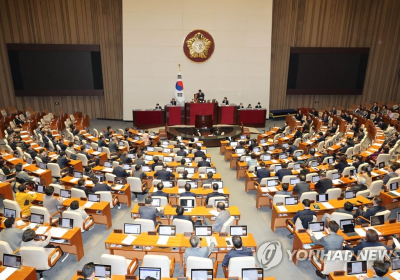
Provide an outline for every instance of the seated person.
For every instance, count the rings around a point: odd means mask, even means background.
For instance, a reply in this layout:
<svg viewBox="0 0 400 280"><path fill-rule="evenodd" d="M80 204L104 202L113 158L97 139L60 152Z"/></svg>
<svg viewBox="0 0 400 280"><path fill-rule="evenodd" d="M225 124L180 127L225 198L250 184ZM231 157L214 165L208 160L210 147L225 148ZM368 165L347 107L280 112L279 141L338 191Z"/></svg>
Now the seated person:
<svg viewBox="0 0 400 280"><path fill-rule="evenodd" d="M185 263L187 263L187 258L191 256L197 257L208 258L212 252L215 246L216 241L214 237L211 237L211 241L209 247L201 247L201 242L199 237L195 235L191 235L190 240L191 248L187 248L186 247L184 256L185 260ZM177 209L181 207L180 205Z"/></svg>
<svg viewBox="0 0 400 280"><path fill-rule="evenodd" d="M288 191L289 187L289 184L287 183L283 183L282 186L282 191L278 191L273 195L285 195L292 196L293 194L293 192L292 191ZM273 196L272 196L268 194L269 199L273 200Z"/></svg>
<svg viewBox="0 0 400 280"><path fill-rule="evenodd" d="M129 174L123 167L124 164L121 160L119 163L119 166L116 166L113 170L112 174L113 174L117 177L121 177L125 178L129 176Z"/></svg>
<svg viewBox="0 0 400 280"><path fill-rule="evenodd" d="M156 185L157 191L152 193L152 196L157 196L166 197L168 202L169 200L169 195L166 193L162 191L164 186L162 182L160 182Z"/></svg>
<svg viewBox="0 0 400 280"><path fill-rule="evenodd" d="M176 177L175 176L172 172L166 170L168 167L168 165L164 163L163 168L162 170L158 170L154 175L157 179L164 180L170 180Z"/></svg>
<svg viewBox="0 0 400 280"><path fill-rule="evenodd" d="M176 154L177 156L181 156L185 157L187 156L187 152L185 150L185 146L181 145L180 148L179 152L178 150Z"/></svg>
<svg viewBox="0 0 400 280"><path fill-rule="evenodd" d="M176 98L172 98L171 103L170 101L171 105L176 106L177 104L176 100L174 99Z"/></svg>
<svg viewBox="0 0 400 280"><path fill-rule="evenodd" d="M50 215L52 215L59 211L59 207L61 207L63 201L61 197L59 197L57 198L53 196L54 191L54 187L52 186L47 186L45 190L45 195L43 198L43 207L47 208L48 211Z"/></svg>
<svg viewBox="0 0 400 280"><path fill-rule="evenodd" d="M309 152L310 156L305 163L307 167L308 166L309 166L312 161L317 161L317 158L315 156L315 152L316 154L315 150L310 150Z"/></svg>
<svg viewBox="0 0 400 280"><path fill-rule="evenodd" d="M60 169L64 169L71 160L66 158L66 153L62 151L61 151L57 160L57 164L59 165Z"/></svg>
<svg viewBox="0 0 400 280"><path fill-rule="evenodd" d="M342 249L342 245L344 241L344 237L340 235L336 234L340 227L338 223L335 221L330 221L329 224L328 228L325 227L325 231L328 235L325 236L320 239L316 239L312 231L313 230L307 229L307 233L309 234L311 239L314 244L319 245L324 247L325 254L329 252L327 251L336 250L340 250Z"/></svg>
<svg viewBox="0 0 400 280"><path fill-rule="evenodd" d="M222 100L222 104L227 105L229 105L229 101L228 101L227 97L224 97L223 102Z"/></svg>
<svg viewBox="0 0 400 280"><path fill-rule="evenodd" d="M151 166L152 171L155 171L155 167L157 166L161 166L163 165L162 161L161 163L158 156L154 156L153 160L154 162Z"/></svg>
<svg viewBox="0 0 400 280"><path fill-rule="evenodd" d="M180 162L180 165L176 166L179 167L186 167L187 165L186 166L186 161L183 157Z"/></svg>
<svg viewBox="0 0 400 280"><path fill-rule="evenodd" d="M230 212L228 209L225 209L225 203L223 202L218 202L216 209L219 213L212 225L211 222L208 218L205 218L204 221L204 225L210 226L211 225L212 227L212 231L217 232L221 232L222 227L225 222L231 217Z"/></svg>
<svg viewBox="0 0 400 280"><path fill-rule="evenodd" d="M95 193L99 191L110 191L113 189L110 186L103 182L104 183L99 182L99 179L96 177L92 179L94 185L91 191L93 193Z"/></svg>
<svg viewBox="0 0 400 280"><path fill-rule="evenodd" d="M90 216L85 212L84 208L85 210L84 206L80 207L79 205L79 201L77 200L75 200L71 202L70 207L66 210L75 211L73 212L78 212L81 216L83 221L84 221Z"/></svg>
<svg viewBox="0 0 400 280"><path fill-rule="evenodd" d="M372 200L372 207L368 209L365 207L364 206L364 211L362 211L359 209L357 209L356 213L353 215L355 219L356 218L359 216L363 217L364 219L359 218L358 221L360 223L365 223L370 220L370 217L376 215L376 213L386 210L387 209L383 206L381 206L382 202L382 198L378 196L375 196Z"/></svg>
<svg viewBox="0 0 400 280"><path fill-rule="evenodd" d="M18 163L15 167L16 171L16 174L17 182L22 183L30 182L34 180L36 178L33 176L29 176L28 173L23 170L23 166L22 163Z"/></svg>
<svg viewBox="0 0 400 280"><path fill-rule="evenodd" d="M193 149L197 149L197 150L194 154L195 157L203 157L205 155L203 151L201 151L201 147L194 146Z"/></svg>
<svg viewBox="0 0 400 280"><path fill-rule="evenodd" d="M339 173L342 173L344 169L345 168L349 166L347 160L347 159L345 155L342 155L339 160L339 163L334 165L335 169L337 169Z"/></svg>
<svg viewBox="0 0 400 280"><path fill-rule="evenodd" d="M84 191L86 195L87 196L88 196L89 192L87 188L85 186L86 182L85 179L81 178L78 180L78 184L73 187Z"/></svg>
<svg viewBox="0 0 400 280"><path fill-rule="evenodd" d="M156 110L161 110L162 108L159 104L158 102L155 107Z"/></svg>
<svg viewBox="0 0 400 280"><path fill-rule="evenodd" d="M197 164L198 167L211 167L211 163L207 161L207 156L203 154L202 159L202 161L199 161Z"/></svg>
<svg viewBox="0 0 400 280"><path fill-rule="evenodd" d="M109 145L109 150L111 154L114 154L118 152L118 140L114 137L112 137L112 138Z"/></svg>
<svg viewBox="0 0 400 280"><path fill-rule="evenodd" d="M304 209L297 212L296 213L293 219L293 223L295 224L298 218L302 218L300 217L308 215L313 216L317 216L316 212L312 210L310 210L311 201L308 199L304 199L302 202Z"/></svg>
<svg viewBox="0 0 400 280"><path fill-rule="evenodd" d="M261 109L262 107L259 101L255 107L257 109Z"/></svg>
<svg viewBox="0 0 400 280"><path fill-rule="evenodd" d="M237 106L238 109L244 109L243 103L241 101L240 105Z"/></svg>
<svg viewBox="0 0 400 280"><path fill-rule="evenodd" d="M333 184L331 179L326 177L326 173L324 172L319 172L320 180L316 183L314 187L318 194L324 194L328 191L326 190L333 188Z"/></svg>
<svg viewBox="0 0 400 280"><path fill-rule="evenodd" d="M49 230L47 233L48 235L45 240L41 241L36 241L35 238L37 238L36 232L32 229L28 228L30 229L27 229L23 232L22 239L21 247L38 247L49 248L49 243L51 239L51 233ZM50 249L51 247L55 248L54 247L53 245L50 245Z"/></svg>
<svg viewBox="0 0 400 280"><path fill-rule="evenodd" d="M77 154L76 150L74 148L74 144L73 142L69 142L68 147L67 146L66 151L70 152L70 154Z"/></svg>
<svg viewBox="0 0 400 280"><path fill-rule="evenodd" d="M234 248L227 253L224 258L222 263L222 267L225 269L229 266L229 262L231 258L238 257L252 256L253 254L251 249L249 248L243 247L242 240L240 236L236 235L232 236L232 241Z"/></svg>
<svg viewBox="0 0 400 280"><path fill-rule="evenodd" d="M128 152L126 151L124 151L120 158L120 161L126 164L132 164L132 159L128 156Z"/></svg>
<svg viewBox="0 0 400 280"><path fill-rule="evenodd" d="M217 183L216 183L212 184L213 193L212 191L212 193L208 193L205 201L205 205L208 205L208 202L211 197L215 197L223 195L222 194L218 192L219 186Z"/></svg>
<svg viewBox="0 0 400 280"><path fill-rule="evenodd" d="M92 262L88 262L90 263L85 264L82 269L82 276L85 278L78 278L78 280L86 280L95 279L95 274L96 276L95 269L95 264Z"/></svg>
<svg viewBox="0 0 400 280"><path fill-rule="evenodd" d="M357 192L365 190L369 189L368 188L365 184L366 183L366 179L364 177L358 176L357 177L357 185L354 186L348 189L350 191L354 191L357 195Z"/></svg>
<svg viewBox="0 0 400 280"><path fill-rule="evenodd" d="M384 277L387 274L389 270L390 265L384 262L379 260L375 260L373 264L371 269L372 271L375 275L374 276L370 278L367 276L362 276L364 275L359 276L358 280L366 280L371 279L371 280L375 279L388 280L393 279L388 276Z"/></svg>
<svg viewBox="0 0 400 280"><path fill-rule="evenodd" d="M369 228L366 232L366 237L365 241L362 241L355 246L353 247L348 246L350 245L346 245L345 244L344 249L348 250L352 250L353 252L356 256L361 252L363 248L370 247L375 247L382 246L389 250L393 249L379 242L379 237L378 233L374 230Z"/></svg>
<svg viewBox="0 0 400 280"><path fill-rule="evenodd" d="M293 189L294 192L297 192L297 196L300 200L301 195L305 192L309 192L310 190L310 183L306 183L306 176L304 174L300 174L299 176L300 182L295 185Z"/></svg>
<svg viewBox="0 0 400 280"><path fill-rule="evenodd" d="M391 178L399 177L397 173L395 172L397 168L396 165L392 164L389 168L389 172L383 177L383 184L386 185Z"/></svg>
<svg viewBox="0 0 400 280"><path fill-rule="evenodd" d="M146 179L146 174L141 170L142 166L140 164L136 164L135 166L135 170L133 171L132 172L131 178L132 177L139 178L142 182L145 177Z"/></svg>
<svg viewBox="0 0 400 280"><path fill-rule="evenodd" d="M253 166L257 166L258 164L258 163L257 159L256 154L252 153L251 156L251 160L247 162L247 165L248 167Z"/></svg>
<svg viewBox="0 0 400 280"><path fill-rule="evenodd" d="M191 190L191 185L188 183L186 183L184 187L185 188L185 192L182 193L181 192L180 197L196 197L195 193L193 193L189 190Z"/></svg>
<svg viewBox="0 0 400 280"><path fill-rule="evenodd" d="M265 162L261 161L263 162L260 162L260 168L257 169L257 173L258 183L261 183L261 181L263 178L267 178L270 177L270 170L266 168L265 167Z"/></svg>
<svg viewBox="0 0 400 280"><path fill-rule="evenodd" d="M13 252L17 250L17 249L21 247L23 232L21 229L17 228L17 225L14 217L10 217L12 218L8 218L3 222L5 227L0 233L0 240L7 242Z"/></svg>
<svg viewBox="0 0 400 280"><path fill-rule="evenodd" d="M331 216L334 213L341 213L346 214L353 215L353 204L351 202L347 201L346 201L344 205L344 209L340 208L336 209L332 214L326 213L323 216L321 220L322 221L324 222L325 226L326 226L328 218L329 220Z"/></svg>
<svg viewBox="0 0 400 280"><path fill-rule="evenodd" d="M30 209L32 205L32 201L34 201L38 198L36 193L32 194L28 194L26 191L26 184L22 184L18 186L18 191L15 196L17 197L15 199L18 204L21 210L21 215L24 216L30 216Z"/></svg>
<svg viewBox="0 0 400 280"><path fill-rule="evenodd" d="M86 178L84 177L91 179L92 181L95 177L96 178L94 174L93 173L92 167L89 165L87 166L85 166L84 169L84 174L83 172L84 178Z"/></svg>
<svg viewBox="0 0 400 280"><path fill-rule="evenodd" d="M215 180L211 179L213 178L213 174L211 171L206 174L207 175L207 179L203 181L203 185L206 184L210 184Z"/></svg>
<svg viewBox="0 0 400 280"><path fill-rule="evenodd" d="M157 208L158 207L152 207L152 198L153 197L149 196L145 198L145 206L140 206L139 209L139 214L141 219L148 219L153 221L155 226L156 226L156 217L158 216L162 216L164 213L164 208L162 205L159 212Z"/></svg>
<svg viewBox="0 0 400 280"><path fill-rule="evenodd" d="M300 174L306 175L310 173L310 169L309 171L308 167L306 163L301 163L300 165L301 171L300 169Z"/></svg>
<svg viewBox="0 0 400 280"><path fill-rule="evenodd" d="M179 219L186 220L191 222L194 228L195 223L194 222L191 218L191 216L184 215L184 210L185 210L183 206L178 206L176 209L176 214L178 215L173 216L173 220L175 219Z"/></svg>
<svg viewBox="0 0 400 280"><path fill-rule="evenodd" d="M292 171L288 169L287 168L287 163L283 163L281 164L282 168L276 172L275 176L278 176L279 181L282 182L283 177L287 175L292 175Z"/></svg>

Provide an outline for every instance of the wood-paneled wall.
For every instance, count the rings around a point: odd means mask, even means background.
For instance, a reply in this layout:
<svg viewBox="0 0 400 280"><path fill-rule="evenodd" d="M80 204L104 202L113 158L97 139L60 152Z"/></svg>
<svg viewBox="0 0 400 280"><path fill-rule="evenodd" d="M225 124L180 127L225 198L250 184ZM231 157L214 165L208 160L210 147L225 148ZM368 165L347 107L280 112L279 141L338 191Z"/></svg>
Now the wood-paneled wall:
<svg viewBox="0 0 400 280"><path fill-rule="evenodd" d="M21 109L31 107L35 110L42 110L47 108L49 111L58 112L62 110L69 113L79 111L86 113L92 118L99 118L122 119L122 0L0 0L0 108L11 106ZM105 93L103 97L71 97L67 96L47 97L15 97L14 95L6 48L6 43L69 44L100 44L103 73L103 80ZM60 105L55 105L55 102L60 102Z"/></svg>
<svg viewBox="0 0 400 280"><path fill-rule="evenodd" d="M273 5L271 79L270 109L277 109L307 107L314 107L321 110L326 106L342 106L347 107L353 104L378 101L400 101L400 77L397 73L400 65L400 1L394 0L274 0ZM290 47L370 47L370 53L363 94L356 96L327 96L305 95L287 96L286 92ZM315 104L315 100L320 102Z"/></svg>

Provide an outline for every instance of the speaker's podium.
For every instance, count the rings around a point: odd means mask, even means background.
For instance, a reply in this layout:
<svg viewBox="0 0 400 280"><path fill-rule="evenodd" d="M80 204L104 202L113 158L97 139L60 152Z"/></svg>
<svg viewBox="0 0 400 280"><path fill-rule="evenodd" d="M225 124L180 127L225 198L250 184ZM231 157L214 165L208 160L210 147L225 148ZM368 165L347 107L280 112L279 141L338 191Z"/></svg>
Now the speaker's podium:
<svg viewBox="0 0 400 280"><path fill-rule="evenodd" d="M166 105L165 108L166 121L169 126L174 125L184 125L185 123L185 107L183 106L176 106Z"/></svg>
<svg viewBox="0 0 400 280"><path fill-rule="evenodd" d="M185 124L188 125L195 125L196 123L196 115L203 116L211 116L212 120L212 124L215 125L218 123L218 102L197 103L191 102L192 103L187 103L185 104L186 120Z"/></svg>

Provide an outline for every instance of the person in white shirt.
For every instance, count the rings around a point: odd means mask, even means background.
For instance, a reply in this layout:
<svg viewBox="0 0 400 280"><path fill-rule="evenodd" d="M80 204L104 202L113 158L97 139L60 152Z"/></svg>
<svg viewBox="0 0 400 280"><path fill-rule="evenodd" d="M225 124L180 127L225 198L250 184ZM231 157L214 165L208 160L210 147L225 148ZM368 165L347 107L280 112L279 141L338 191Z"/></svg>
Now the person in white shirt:
<svg viewBox="0 0 400 280"><path fill-rule="evenodd" d="M44 247L48 246L51 239L51 232L48 232L48 234L47 238L43 241L36 241L34 240L37 236L35 231L32 229L28 229L23 232L21 247Z"/></svg>
<svg viewBox="0 0 400 280"><path fill-rule="evenodd" d="M77 200L73 200L75 201L72 201L69 208L67 209L69 210L77 212L81 214L83 220L85 220L90 216L85 212L84 207L79 207L79 201Z"/></svg>

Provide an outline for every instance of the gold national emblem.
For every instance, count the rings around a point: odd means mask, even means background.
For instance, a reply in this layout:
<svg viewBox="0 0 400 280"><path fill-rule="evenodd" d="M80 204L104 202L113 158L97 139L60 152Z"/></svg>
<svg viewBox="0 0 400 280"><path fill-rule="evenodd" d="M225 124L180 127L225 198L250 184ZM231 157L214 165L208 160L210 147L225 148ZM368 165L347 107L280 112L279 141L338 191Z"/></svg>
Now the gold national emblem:
<svg viewBox="0 0 400 280"><path fill-rule="evenodd" d="M199 58L206 59L208 56L209 50L212 45L212 41L208 39L200 32L198 32L191 38L186 41L187 46L189 50L190 56L192 58Z"/></svg>

